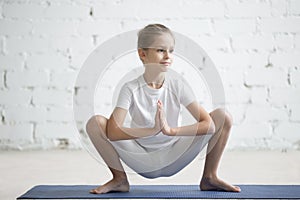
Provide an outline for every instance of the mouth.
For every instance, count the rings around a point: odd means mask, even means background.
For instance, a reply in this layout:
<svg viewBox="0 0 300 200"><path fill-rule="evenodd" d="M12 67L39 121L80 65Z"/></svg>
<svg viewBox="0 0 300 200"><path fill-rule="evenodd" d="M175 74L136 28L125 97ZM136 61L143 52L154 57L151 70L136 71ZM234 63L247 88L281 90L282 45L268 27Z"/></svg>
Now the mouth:
<svg viewBox="0 0 300 200"><path fill-rule="evenodd" d="M167 66L171 65L171 63L169 62L160 62L160 64Z"/></svg>

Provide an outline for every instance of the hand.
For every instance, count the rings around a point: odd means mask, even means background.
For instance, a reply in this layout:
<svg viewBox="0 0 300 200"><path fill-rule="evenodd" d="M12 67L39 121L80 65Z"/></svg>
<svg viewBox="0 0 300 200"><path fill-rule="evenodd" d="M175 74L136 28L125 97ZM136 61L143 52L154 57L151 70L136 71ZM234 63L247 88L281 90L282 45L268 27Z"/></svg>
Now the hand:
<svg viewBox="0 0 300 200"><path fill-rule="evenodd" d="M163 134L171 136L172 134L172 130L169 126L166 119L164 110L163 109L163 105L161 101L159 100L158 99L157 106L157 110L158 120L157 118L155 119L159 121L160 127Z"/></svg>
<svg viewBox="0 0 300 200"><path fill-rule="evenodd" d="M162 129L162 125L160 119L160 112L159 107L157 104L157 109L155 117L155 123L154 128L153 128L155 133L154 135L158 134Z"/></svg>

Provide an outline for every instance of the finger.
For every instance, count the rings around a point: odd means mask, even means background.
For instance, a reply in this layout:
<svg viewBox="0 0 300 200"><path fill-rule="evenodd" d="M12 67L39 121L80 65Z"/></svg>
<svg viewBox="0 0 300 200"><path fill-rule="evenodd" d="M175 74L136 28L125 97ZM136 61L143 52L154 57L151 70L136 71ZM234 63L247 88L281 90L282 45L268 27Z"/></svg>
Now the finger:
<svg viewBox="0 0 300 200"><path fill-rule="evenodd" d="M162 102L163 101L159 100L157 102L159 106L162 106Z"/></svg>
<svg viewBox="0 0 300 200"><path fill-rule="evenodd" d="M162 111L161 109L159 115L160 113L160 118L163 122L165 119L163 109Z"/></svg>
<svg viewBox="0 0 300 200"><path fill-rule="evenodd" d="M160 105L163 106L163 104L161 100L158 101L160 101Z"/></svg>
<svg viewBox="0 0 300 200"><path fill-rule="evenodd" d="M158 102L157 105L157 109L160 110L161 110L162 107L161 106Z"/></svg>
<svg viewBox="0 0 300 200"><path fill-rule="evenodd" d="M160 110L161 107L158 101L157 103L157 110Z"/></svg>

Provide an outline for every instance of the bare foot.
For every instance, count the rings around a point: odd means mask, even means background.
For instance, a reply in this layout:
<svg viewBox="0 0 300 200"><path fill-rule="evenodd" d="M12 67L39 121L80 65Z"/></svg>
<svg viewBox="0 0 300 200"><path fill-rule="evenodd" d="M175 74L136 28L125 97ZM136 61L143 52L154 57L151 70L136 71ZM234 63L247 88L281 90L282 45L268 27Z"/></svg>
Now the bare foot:
<svg viewBox="0 0 300 200"><path fill-rule="evenodd" d="M91 190L90 193L97 194L102 194L110 192L128 192L129 190L129 184L127 179L113 179L111 180L105 184L100 186L96 188Z"/></svg>
<svg viewBox="0 0 300 200"><path fill-rule="evenodd" d="M237 192L239 192L241 191L240 187L231 185L221 180L216 177L215 178L211 178L203 177L200 183L200 189L204 191L209 191L213 190L218 191Z"/></svg>

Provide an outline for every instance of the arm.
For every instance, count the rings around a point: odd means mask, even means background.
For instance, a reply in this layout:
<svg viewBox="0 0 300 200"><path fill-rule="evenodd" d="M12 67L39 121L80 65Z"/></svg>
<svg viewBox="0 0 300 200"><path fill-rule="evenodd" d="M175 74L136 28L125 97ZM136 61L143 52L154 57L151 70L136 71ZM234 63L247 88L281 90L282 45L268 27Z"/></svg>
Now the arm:
<svg viewBox="0 0 300 200"><path fill-rule="evenodd" d="M196 102L193 102L186 107L187 109L196 120L197 122L193 124L186 126L170 128L168 125L164 116L164 111L163 113L162 105L158 105L161 107L160 112L160 118L162 122L164 125L162 129L162 132L167 135L174 136L189 136L198 135L213 134L215 131L215 126L213 121L209 114Z"/></svg>
<svg viewBox="0 0 300 200"><path fill-rule="evenodd" d="M112 141L122 140L133 139L155 135L158 131L154 128L131 128L123 127L123 125L125 118L127 114L127 110L122 108L116 107L113 112L108 121L107 130L107 137Z"/></svg>

